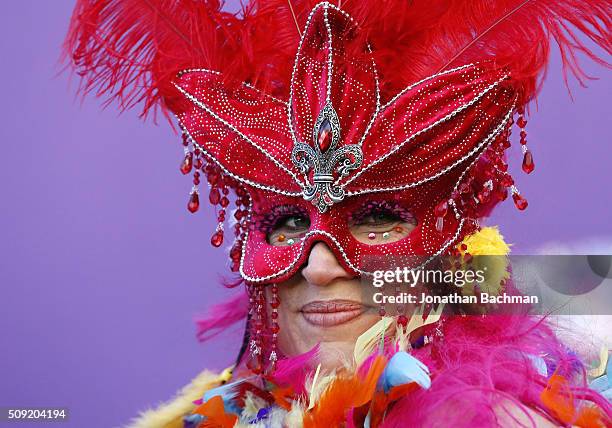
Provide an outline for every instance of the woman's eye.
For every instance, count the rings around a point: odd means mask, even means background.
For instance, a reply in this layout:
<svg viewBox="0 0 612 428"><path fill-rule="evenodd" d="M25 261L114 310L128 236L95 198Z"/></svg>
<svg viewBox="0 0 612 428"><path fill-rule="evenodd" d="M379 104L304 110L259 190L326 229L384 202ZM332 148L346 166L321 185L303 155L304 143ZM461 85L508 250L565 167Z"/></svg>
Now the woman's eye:
<svg viewBox="0 0 612 428"><path fill-rule="evenodd" d="M402 221L400 217L391 213L385 212L376 212L367 215L363 217L358 221L354 224L359 225L382 226L390 224L395 223Z"/></svg>
<svg viewBox="0 0 612 428"><path fill-rule="evenodd" d="M309 229L308 228L310 224L309 219L303 216L292 216L282 220L277 228L285 228L293 230Z"/></svg>
<svg viewBox="0 0 612 428"><path fill-rule="evenodd" d="M390 203L384 202L378 204L374 203L355 213L351 218L349 222L349 226L351 233L355 239L366 244L375 245L383 244L398 241L406 237L415 229L417 222L413 215L407 209Z"/></svg>
<svg viewBox="0 0 612 428"><path fill-rule="evenodd" d="M294 245L302 236L308 232L310 225L310 220L306 215L300 214L283 216L276 221L270 232L268 234L268 242L272 245L280 246L285 245Z"/></svg>

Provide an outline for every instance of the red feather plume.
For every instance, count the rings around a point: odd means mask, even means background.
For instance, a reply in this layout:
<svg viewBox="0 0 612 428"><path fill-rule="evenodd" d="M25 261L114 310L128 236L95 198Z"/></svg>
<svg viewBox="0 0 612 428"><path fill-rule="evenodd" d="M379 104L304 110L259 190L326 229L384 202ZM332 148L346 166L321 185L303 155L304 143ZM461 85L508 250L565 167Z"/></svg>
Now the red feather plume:
<svg viewBox="0 0 612 428"><path fill-rule="evenodd" d="M117 99L124 110L142 102L144 114L157 104L172 110L177 96L171 82L178 70L196 67L208 68L223 72L228 81L246 81L276 96L287 96L289 79L302 28L312 7L320 1L306 0L253 0L245 4L239 14L226 13L220 0L78 0L66 42L66 49L82 78L81 92L93 92L110 100ZM359 23L362 36L372 44L381 77L383 98L388 98L407 85L442 70L466 63L490 59L512 71L514 88L522 95L522 102L527 102L535 95L545 72L552 40L560 47L565 71L576 76L581 83L586 79L578 64L578 54L583 54L602 64L607 64L577 37L581 32L608 54L612 53L610 30L612 19L612 3L608 0L451 0L412 1L402 0L343 0L338 4Z"/></svg>

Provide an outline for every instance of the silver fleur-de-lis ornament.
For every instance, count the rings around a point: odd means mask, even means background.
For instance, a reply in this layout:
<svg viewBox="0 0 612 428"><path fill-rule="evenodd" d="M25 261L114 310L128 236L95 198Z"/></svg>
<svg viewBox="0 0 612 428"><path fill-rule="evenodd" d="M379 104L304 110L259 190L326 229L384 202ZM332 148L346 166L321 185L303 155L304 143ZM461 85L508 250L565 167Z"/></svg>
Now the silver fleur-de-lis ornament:
<svg viewBox="0 0 612 428"><path fill-rule="evenodd" d="M312 134L313 146L300 142L295 143L292 153L292 161L302 174L307 175L312 168L312 183L306 183L303 192L304 199L310 201L323 213L329 209L333 204L342 201L345 195L344 189L336 184L336 178L348 175L350 171L357 169L361 166L363 159L362 151L360 145L347 145L337 148L340 137L340 123L337 115L331 103L327 103L320 112L314 125Z"/></svg>

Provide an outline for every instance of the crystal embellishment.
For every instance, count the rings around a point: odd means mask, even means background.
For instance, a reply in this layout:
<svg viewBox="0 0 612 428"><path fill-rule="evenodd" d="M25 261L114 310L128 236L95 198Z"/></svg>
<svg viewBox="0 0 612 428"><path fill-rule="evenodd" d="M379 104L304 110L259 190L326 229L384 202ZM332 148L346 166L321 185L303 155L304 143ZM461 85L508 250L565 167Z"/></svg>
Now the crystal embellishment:
<svg viewBox="0 0 612 428"><path fill-rule="evenodd" d="M323 154L330 148L332 140L332 129L331 124L327 118L325 118L319 127L317 142L320 150Z"/></svg>
<svg viewBox="0 0 612 428"><path fill-rule="evenodd" d="M340 123L336 112L331 103L327 103L320 112L314 126L312 135L313 145L297 142L292 151L292 161L300 172L308 176L311 181L306 183L303 193L304 199L310 201L318 208L321 213L325 212L334 204L344 199L345 195L344 189L336 184L338 178L345 176L362 165L363 157L360 145L345 145L338 147L340 139Z"/></svg>

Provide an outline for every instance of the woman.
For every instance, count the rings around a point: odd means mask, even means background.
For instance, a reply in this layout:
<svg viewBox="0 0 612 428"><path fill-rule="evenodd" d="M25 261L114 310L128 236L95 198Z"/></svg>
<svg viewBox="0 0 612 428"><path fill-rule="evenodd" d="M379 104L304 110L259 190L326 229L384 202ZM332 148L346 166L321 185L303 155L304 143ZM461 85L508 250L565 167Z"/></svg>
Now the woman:
<svg viewBox="0 0 612 428"><path fill-rule="evenodd" d="M542 318L516 313L496 315L463 303L430 305L374 300L370 279L378 271L406 267L408 273L450 262L450 272L458 272L480 255L507 255L508 248L495 228L480 228L479 221L510 193L519 211L528 207L507 170L505 155L513 128L517 130L526 174L534 170L533 156L527 146L525 107L534 98L546 65L551 35L560 46L566 67L582 78L574 54L579 51L599 60L572 33L573 25L609 52L610 6L587 0L540 1L366 2L253 1L237 16L222 11L216 1L79 0L66 46L84 80L84 90L117 98L125 109L144 102L144 113L157 106L177 117L185 153L180 171L194 176L187 209L199 211L202 179L206 178L219 223L210 241L217 248L225 242L227 216L235 219L231 261L247 291L200 323L201 337L247 318L243 347L235 366L217 377L203 372L175 401L140 416L134 427L323 426L609 426L612 412L606 398L586 387L585 365L555 337ZM488 260L493 271L483 283L462 288L462 295L517 294L505 267ZM437 287L428 282L425 295L449 295L454 285ZM392 297L404 292L398 282L381 294Z"/></svg>

